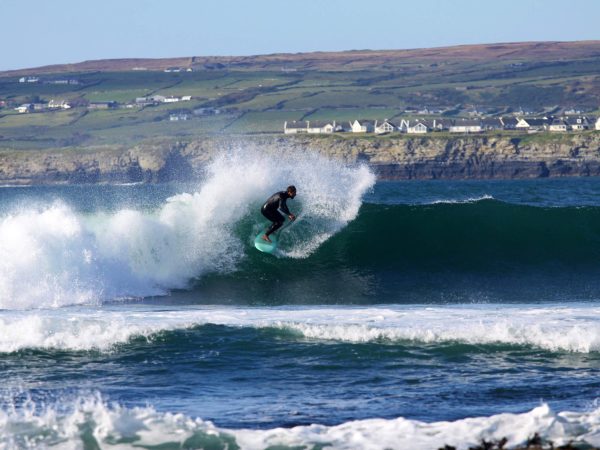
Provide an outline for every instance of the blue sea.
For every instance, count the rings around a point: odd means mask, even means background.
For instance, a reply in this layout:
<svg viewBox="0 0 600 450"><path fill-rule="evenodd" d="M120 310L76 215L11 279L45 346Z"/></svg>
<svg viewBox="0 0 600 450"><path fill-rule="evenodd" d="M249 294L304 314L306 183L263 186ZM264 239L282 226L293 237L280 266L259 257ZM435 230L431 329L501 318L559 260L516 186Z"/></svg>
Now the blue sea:
<svg viewBox="0 0 600 450"><path fill-rule="evenodd" d="M158 185L101 185L0 188L0 448L115 449L436 449L448 444L464 450L485 440L508 438L508 447L524 443L535 434L558 445L571 441L600 447L600 179L547 179L512 181L434 181L380 182L367 166L345 164L300 151L267 157L256 151L235 151L212 160L200 182ZM258 211L265 198L290 184L298 186L298 196L287 204L299 219L282 232L277 254L258 253L252 239L267 223Z"/></svg>

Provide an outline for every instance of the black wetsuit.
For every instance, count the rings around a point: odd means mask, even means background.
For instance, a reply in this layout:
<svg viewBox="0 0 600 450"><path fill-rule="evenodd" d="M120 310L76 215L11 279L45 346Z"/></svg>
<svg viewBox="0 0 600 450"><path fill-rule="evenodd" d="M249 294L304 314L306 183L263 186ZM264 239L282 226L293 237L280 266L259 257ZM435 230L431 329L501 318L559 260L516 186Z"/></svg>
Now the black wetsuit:
<svg viewBox="0 0 600 450"><path fill-rule="evenodd" d="M274 194L265 202L261 209L261 213L269 220L273 222L266 232L267 237L268 236L280 228L286 219L277 211L280 210L289 216L291 214L286 204L287 199L290 197L286 191L282 191Z"/></svg>

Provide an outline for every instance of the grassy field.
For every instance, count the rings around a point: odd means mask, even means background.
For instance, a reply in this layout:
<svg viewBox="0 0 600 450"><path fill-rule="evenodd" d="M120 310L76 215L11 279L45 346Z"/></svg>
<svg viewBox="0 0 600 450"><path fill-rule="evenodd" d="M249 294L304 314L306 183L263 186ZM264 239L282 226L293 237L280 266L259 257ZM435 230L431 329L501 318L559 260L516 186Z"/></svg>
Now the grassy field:
<svg viewBox="0 0 600 450"><path fill-rule="evenodd" d="M325 53L244 57L180 59L180 63L193 64L193 72L165 73L156 60L146 63L155 70L133 70L132 64L143 66L144 62L113 62L105 69L101 61L70 66L62 72L52 67L53 73L30 70L16 73L0 73L0 100L7 103L0 109L0 148L37 148L74 142L83 145L117 141L129 145L146 138L199 135L209 133L264 133L281 132L285 120L335 120L339 123L356 119L388 119L406 116L405 109L439 109L460 117L472 109L504 112L522 108L539 112L572 108L599 113L600 103L600 41L586 43L524 44L508 44L404 51ZM76 106L72 110L18 114L12 108L25 102L47 102L51 100L69 100ZM141 108L124 108L138 97L150 95L193 96L192 101ZM123 107L105 111L86 110L85 103L116 100ZM170 113L188 113L190 121L169 122ZM40 76L40 83L18 83L23 74ZM219 109L219 115L192 114L200 108L206 110ZM59 79L75 79L79 84L49 84Z"/></svg>
<svg viewBox="0 0 600 450"><path fill-rule="evenodd" d="M338 109L328 109L322 108L304 117L305 120L335 120L339 123L353 121L354 119L377 120L391 119L399 115L401 111L398 109L384 108L360 108Z"/></svg>
<svg viewBox="0 0 600 450"><path fill-rule="evenodd" d="M62 111L54 111L46 113L14 114L5 116L0 122L0 129L9 130L14 129L34 127L36 126L51 127L64 126L76 119L81 113L71 110L66 110Z"/></svg>
<svg viewBox="0 0 600 450"><path fill-rule="evenodd" d="M303 112L293 111L268 111L264 112L250 112L246 113L234 121L227 127L225 131L233 133L268 133L283 132L285 121L299 120L303 116Z"/></svg>

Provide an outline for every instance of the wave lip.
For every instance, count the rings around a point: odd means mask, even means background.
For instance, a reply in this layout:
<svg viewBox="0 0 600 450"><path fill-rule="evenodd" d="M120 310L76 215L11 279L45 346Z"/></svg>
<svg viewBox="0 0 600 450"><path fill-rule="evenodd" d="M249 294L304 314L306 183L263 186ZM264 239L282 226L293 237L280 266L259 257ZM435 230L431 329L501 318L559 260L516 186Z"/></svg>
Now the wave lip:
<svg viewBox="0 0 600 450"><path fill-rule="evenodd" d="M4 313L0 319L0 353L10 353L30 348L35 349L79 351L113 351L116 345L127 344L132 338L141 337L150 340L159 333L176 331L210 324L235 327L270 328L293 331L297 338L355 343L427 343L431 344L460 343L475 345L507 345L528 346L554 352L568 352L587 353L600 351L600 308L587 305L566 307L497 305L433 307L392 305L384 307L354 308L319 307L315 308L227 308L216 307L190 308L168 311L156 311L151 308L140 308L122 312L118 308L98 310L79 309L38 311L34 314L21 312Z"/></svg>
<svg viewBox="0 0 600 450"><path fill-rule="evenodd" d="M417 314L407 317L398 317L392 323L370 324L346 323L323 323L277 322L275 326L296 331L306 338L356 343L379 342L412 342L432 344L439 343L461 343L475 345L490 345L499 344L506 345L529 346L555 352L565 351L579 353L587 353L600 351L600 323L591 317L572 323L562 321L560 316L562 312L569 313L566 309L559 308L539 315L530 311L486 312L476 310L456 312L439 309L433 310L428 314Z"/></svg>
<svg viewBox="0 0 600 450"><path fill-rule="evenodd" d="M439 204L460 204L475 203L484 201L489 200L494 200L494 196L486 194L478 197L468 197L460 199L445 199L435 200L425 204L430 204L434 205Z"/></svg>
<svg viewBox="0 0 600 450"><path fill-rule="evenodd" d="M151 407L128 408L104 402L100 394L77 399L66 413L51 406L39 407L30 401L25 409L6 408L0 411L0 447L10 448L58 446L69 448L78 446L127 449L174 444L182 448L239 448L245 450L262 450L271 446L325 446L334 450L358 450L396 448L410 448L416 450L429 450L450 445L462 450L478 444L483 440L494 441L507 438L507 447L522 445L536 433L544 440L559 445L571 442L600 446L600 409L587 412L555 412L546 404L521 414L500 414L487 417L468 418L454 421L429 423L402 418L388 420L375 418L348 422L334 426L314 425L262 430L221 428L210 422L180 414L159 412Z"/></svg>

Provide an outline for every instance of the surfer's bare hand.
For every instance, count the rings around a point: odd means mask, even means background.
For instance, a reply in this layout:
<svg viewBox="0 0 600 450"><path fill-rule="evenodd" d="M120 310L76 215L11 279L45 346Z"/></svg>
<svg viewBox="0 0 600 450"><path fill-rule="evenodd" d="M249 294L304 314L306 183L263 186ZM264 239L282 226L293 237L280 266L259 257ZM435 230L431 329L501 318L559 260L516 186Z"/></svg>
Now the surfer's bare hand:
<svg viewBox="0 0 600 450"><path fill-rule="evenodd" d="M294 221L296 218L297 217L293 214L291 214L288 216L291 221Z"/></svg>

